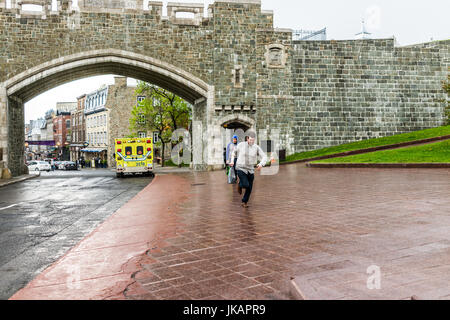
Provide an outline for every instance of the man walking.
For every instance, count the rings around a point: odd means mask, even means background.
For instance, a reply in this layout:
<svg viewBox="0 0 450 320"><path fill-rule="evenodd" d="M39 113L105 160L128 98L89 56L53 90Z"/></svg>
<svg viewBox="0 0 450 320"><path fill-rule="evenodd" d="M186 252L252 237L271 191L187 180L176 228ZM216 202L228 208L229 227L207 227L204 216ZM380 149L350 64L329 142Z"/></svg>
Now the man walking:
<svg viewBox="0 0 450 320"><path fill-rule="evenodd" d="M252 190L254 178L254 167L259 157L261 158L261 162L257 165L257 170L259 170L267 163L267 157L263 150L259 146L255 144L255 134L251 131L246 142L239 143L232 153L232 160L229 166L236 166L237 174L239 178L238 190L239 194L242 194L242 189L245 189L245 193L242 200L242 206L247 209L248 203ZM233 161L237 158L236 162Z"/></svg>
<svg viewBox="0 0 450 320"><path fill-rule="evenodd" d="M226 165L231 167L229 170L234 170L234 172L237 178L236 166L236 162L237 158L234 158L234 161L232 161L232 156L233 152L236 148L238 144L238 136L236 135L234 135L231 142L227 145L226 152ZM233 166L231 166L231 163L233 163ZM227 171L228 174L228 170Z"/></svg>

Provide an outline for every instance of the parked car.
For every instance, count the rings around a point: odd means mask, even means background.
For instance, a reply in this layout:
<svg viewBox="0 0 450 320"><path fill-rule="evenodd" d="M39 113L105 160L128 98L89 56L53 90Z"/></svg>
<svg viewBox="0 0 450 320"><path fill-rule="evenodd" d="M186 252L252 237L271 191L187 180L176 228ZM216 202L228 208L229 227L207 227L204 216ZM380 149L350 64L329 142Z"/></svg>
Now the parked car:
<svg viewBox="0 0 450 320"><path fill-rule="evenodd" d="M44 161L30 161L27 166L28 166L29 171L47 171L47 172L51 171L51 167L50 164Z"/></svg>
<svg viewBox="0 0 450 320"><path fill-rule="evenodd" d="M62 161L54 161L55 170L56 168L58 170L60 166L61 162Z"/></svg>
<svg viewBox="0 0 450 320"><path fill-rule="evenodd" d="M57 168L60 170L65 170L65 164L69 161L60 161L59 163L58 161Z"/></svg>
<svg viewBox="0 0 450 320"><path fill-rule="evenodd" d="M66 162L63 164L64 168L63 170L78 170L78 167L76 163L74 162L68 161L70 162Z"/></svg>

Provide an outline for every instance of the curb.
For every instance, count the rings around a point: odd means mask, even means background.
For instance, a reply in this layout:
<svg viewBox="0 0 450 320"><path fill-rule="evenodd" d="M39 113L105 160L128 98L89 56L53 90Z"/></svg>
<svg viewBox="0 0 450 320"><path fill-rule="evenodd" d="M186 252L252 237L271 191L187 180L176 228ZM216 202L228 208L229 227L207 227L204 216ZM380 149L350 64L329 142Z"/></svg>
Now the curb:
<svg viewBox="0 0 450 320"><path fill-rule="evenodd" d="M291 278L291 280L289 284L290 289L290 293L294 300L307 300L307 299L297 284L295 278Z"/></svg>
<svg viewBox="0 0 450 320"><path fill-rule="evenodd" d="M38 175L32 174L34 175L27 174L29 175L24 175L12 178L12 179L2 181L1 179L0 182L0 188L6 186L16 183L31 179L35 178L40 176L40 172Z"/></svg>
<svg viewBox="0 0 450 320"><path fill-rule="evenodd" d="M303 163L311 161L323 160L328 159L347 156L368 153L383 150L394 149L396 148L409 146L438 141L446 140L450 139L450 135L443 136L430 138L425 139L406 142L375 147L350 151L328 155L318 157L310 158L288 162L283 162L278 165L285 165L299 163Z"/></svg>
<svg viewBox="0 0 450 320"><path fill-rule="evenodd" d="M428 168L432 169L439 168L450 168L450 163L307 163L306 166L312 168Z"/></svg>

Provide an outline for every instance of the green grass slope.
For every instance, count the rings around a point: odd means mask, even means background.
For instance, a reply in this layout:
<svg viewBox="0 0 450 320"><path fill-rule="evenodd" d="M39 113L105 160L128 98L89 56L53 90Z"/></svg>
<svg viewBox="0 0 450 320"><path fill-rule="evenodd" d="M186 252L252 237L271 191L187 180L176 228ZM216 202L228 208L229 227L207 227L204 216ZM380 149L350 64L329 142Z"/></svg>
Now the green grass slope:
<svg viewBox="0 0 450 320"><path fill-rule="evenodd" d="M379 151L363 154L337 158L315 161L311 163L450 163L450 140L446 140L440 142L411 147Z"/></svg>
<svg viewBox="0 0 450 320"><path fill-rule="evenodd" d="M310 151L294 154L286 157L286 162L296 161L339 153L387 145L420 140L436 137L450 135L450 125L446 126L429 129L402 134L386 137L374 139L364 140L352 143Z"/></svg>

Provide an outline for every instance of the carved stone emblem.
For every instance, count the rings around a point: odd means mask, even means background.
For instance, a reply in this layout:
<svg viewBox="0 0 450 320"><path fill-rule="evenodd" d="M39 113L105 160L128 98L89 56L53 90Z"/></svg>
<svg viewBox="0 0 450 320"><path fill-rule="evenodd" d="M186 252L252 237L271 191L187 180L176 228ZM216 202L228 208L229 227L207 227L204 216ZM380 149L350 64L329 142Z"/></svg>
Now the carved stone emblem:
<svg viewBox="0 0 450 320"><path fill-rule="evenodd" d="M280 44L273 44L266 46L266 54L265 52L266 63L269 68L284 68L286 63L286 59L287 59L284 46Z"/></svg>

